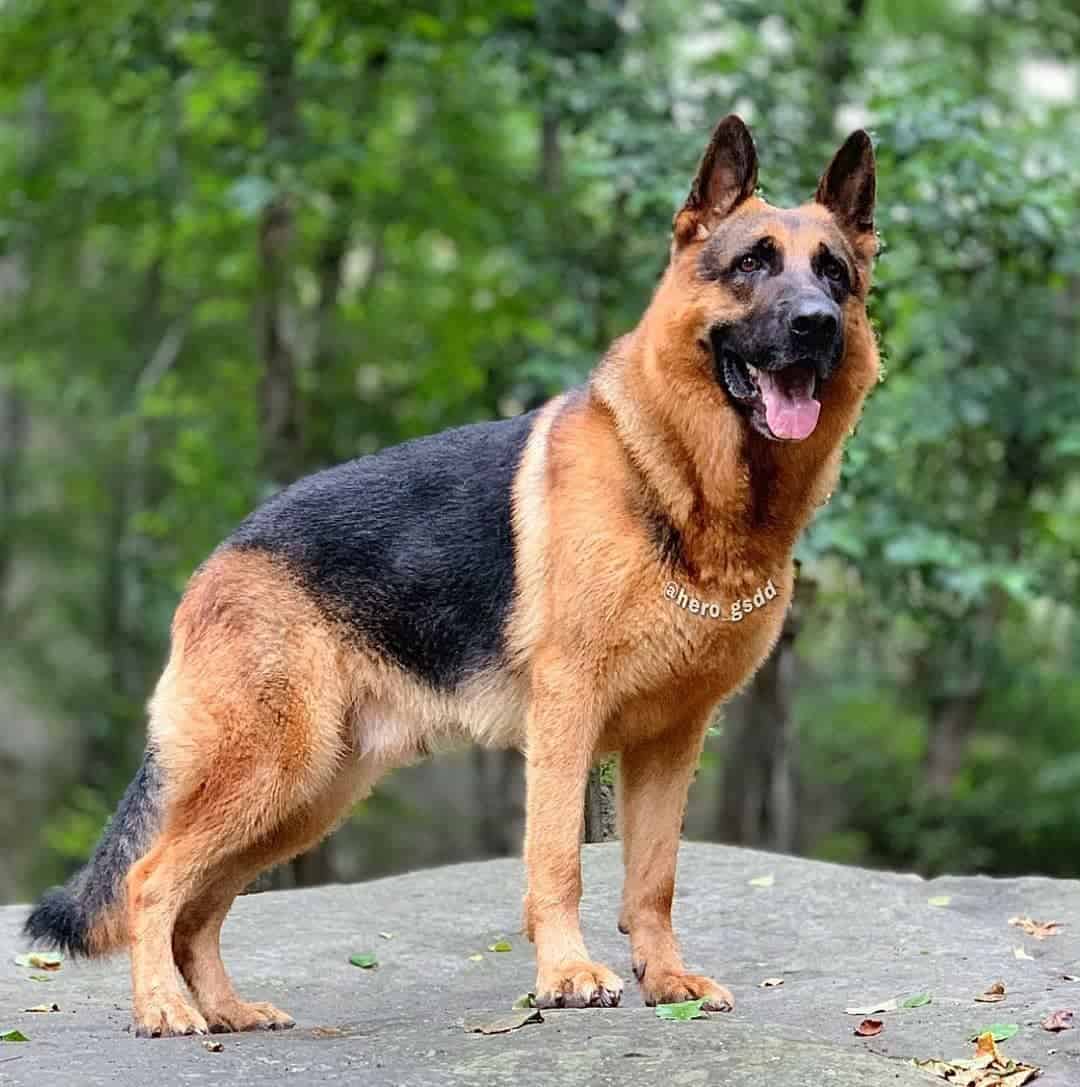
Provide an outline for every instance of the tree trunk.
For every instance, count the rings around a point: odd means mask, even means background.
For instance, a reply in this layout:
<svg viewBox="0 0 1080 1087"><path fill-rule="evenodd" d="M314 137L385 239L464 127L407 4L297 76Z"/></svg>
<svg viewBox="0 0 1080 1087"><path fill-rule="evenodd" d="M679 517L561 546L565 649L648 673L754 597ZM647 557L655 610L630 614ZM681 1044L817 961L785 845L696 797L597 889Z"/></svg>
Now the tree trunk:
<svg viewBox="0 0 1080 1087"><path fill-rule="evenodd" d="M795 598L776 647L743 694L735 699L724 715L724 749L717 837L724 841L790 852L799 847L799 817L797 773L798 730L794 710L796 671L795 639L813 591L808 582L798 581Z"/></svg>
<svg viewBox="0 0 1080 1087"><path fill-rule="evenodd" d="M794 639L815 589L809 574L801 574L797 582L795 596L777 646L741 696L735 700L725 717L724 765L721 777L718 836L722 840L763 846L784 851L794 851L800 844L797 775L797 728L792 705L798 684ZM821 82L829 91L820 99L811 122L813 133L823 141L832 139L836 113L854 65L852 38L865 12L866 0L847 0L841 23L834 28L821 53Z"/></svg>
<svg viewBox="0 0 1080 1087"><path fill-rule="evenodd" d="M304 469L304 447L296 357L289 324L292 247L294 229L293 214L288 195L280 192L262 209L258 224L259 279L254 318L259 355L262 367L258 398L263 474L276 488L294 480ZM272 161L286 159L293 151L299 133L291 0L267 0L261 7L262 43L262 101L267 150ZM252 888L258 890L323 883L333 881L335 872L329 841L324 841L308 853L259 878Z"/></svg>
<svg viewBox="0 0 1080 1087"><path fill-rule="evenodd" d="M938 796L947 796L966 759L968 742L973 730L980 700L980 693L931 698L929 730L925 769L925 781L931 793Z"/></svg>
<svg viewBox="0 0 1080 1087"><path fill-rule="evenodd" d="M609 841L617 837L617 823L615 793L612 778L613 758L591 769L589 776L586 794L584 832L584 841L589 843Z"/></svg>
<svg viewBox="0 0 1080 1087"><path fill-rule="evenodd" d="M472 752L475 806L478 811L477 826L477 842L483 855L489 857L499 857L513 855L519 849L524 811L522 800L522 774L520 757L516 752L500 750L492 751L477 747Z"/></svg>
<svg viewBox="0 0 1080 1087"><path fill-rule="evenodd" d="M29 420L24 399L14 387L0 384L0 616L5 612L8 582L13 560L17 502L21 465L29 431Z"/></svg>

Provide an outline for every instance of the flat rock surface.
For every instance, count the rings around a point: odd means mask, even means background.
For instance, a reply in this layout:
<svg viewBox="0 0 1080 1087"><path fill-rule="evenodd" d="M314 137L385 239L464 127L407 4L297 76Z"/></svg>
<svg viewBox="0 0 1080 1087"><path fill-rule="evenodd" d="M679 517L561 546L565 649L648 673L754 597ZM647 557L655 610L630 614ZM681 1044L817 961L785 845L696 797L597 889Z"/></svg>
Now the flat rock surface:
<svg viewBox="0 0 1080 1087"><path fill-rule="evenodd" d="M0 1084L127 1085L357 1082L371 1085L631 1084L893 1087L933 1083L909 1059L970 1057L972 1032L994 1023L1017 1024L1020 1031L1000 1048L1007 1056L1043 1067L1040 1087L1080 1085L1080 1028L1050 1035L1038 1025L1049 1011L1080 1008L1080 956L1080 882L1043 879L944 878L930 881L706 844L687 843L681 857L676 917L688 963L730 985L739 1003L734 1012L694 1022L664 1022L643 1005L632 983L618 1009L544 1012L544 1021L501 1036L465 1033L465 1016L500 1015L534 983L531 948L519 933L522 866L516 859L461 865L355 885L247 896L238 901L224 929L224 955L242 995L271 1001L295 1015L297 1028L283 1033L217 1036L223 1049L212 1053L199 1038L138 1040L130 1032L127 962L67 963L42 982L14 963L24 908L0 909L0 1032L19 1027L30 1041L0 1044ZM621 872L618 844L586 848L583 920L590 951L632 981L626 940L615 931ZM884 1032L867 1040L853 1035L860 1018L844 1010L925 992L933 1001L922 1007L883 1013ZM1064 923L1061 932L1040 942L1007 923L1015 914ZM1000 979L1009 993L1001 1004L977 1004L972 998ZM347 961L356 952L376 952L379 967L359 970ZM24 1008L54 1001L61 1011L35 1014ZM513 946L509 953L486 950L504 936ZM782 987L760 988L766 978L784 978Z"/></svg>

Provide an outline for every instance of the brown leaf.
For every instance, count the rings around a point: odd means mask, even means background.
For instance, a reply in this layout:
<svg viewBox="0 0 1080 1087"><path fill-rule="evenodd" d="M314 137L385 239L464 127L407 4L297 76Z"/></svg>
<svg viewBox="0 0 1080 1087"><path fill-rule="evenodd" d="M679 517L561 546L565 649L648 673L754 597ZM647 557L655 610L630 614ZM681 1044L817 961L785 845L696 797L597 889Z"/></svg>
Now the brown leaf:
<svg viewBox="0 0 1080 1087"><path fill-rule="evenodd" d="M346 1036L346 1031L339 1028L328 1026L317 1026L311 1029L312 1036L319 1039L328 1038L342 1037Z"/></svg>
<svg viewBox="0 0 1080 1087"><path fill-rule="evenodd" d="M1004 982L999 981L994 983L985 991L974 998L975 1002L992 1003L1002 1002L1006 995L1006 988Z"/></svg>
<svg viewBox="0 0 1080 1087"><path fill-rule="evenodd" d="M1073 1027L1074 1012L1070 1010L1058 1010L1048 1015L1040 1022L1041 1029L1051 1032L1059 1032Z"/></svg>
<svg viewBox="0 0 1080 1087"><path fill-rule="evenodd" d="M1000 1054L998 1050L991 1031L987 1031L979 1035L976 1041L976 1048L975 1059L977 1063L982 1058L988 1057L992 1061L1000 1061Z"/></svg>
<svg viewBox="0 0 1080 1087"><path fill-rule="evenodd" d="M56 1002L49 1004L42 1004L29 1007L24 1009L25 1012L38 1013L60 1012L60 1007Z"/></svg>
<svg viewBox="0 0 1080 1087"><path fill-rule="evenodd" d="M1013 916L1007 923L1011 926L1021 928L1025 933L1039 940L1045 939L1051 936L1059 934L1058 930L1062 927L1062 923L1056 921L1040 922L1025 916Z"/></svg>
<svg viewBox="0 0 1080 1087"><path fill-rule="evenodd" d="M486 1035L508 1033L528 1024L545 1022L538 1008L524 1008L508 1013L489 1015L485 1013L469 1013L464 1020L464 1028L467 1033L480 1033Z"/></svg>
<svg viewBox="0 0 1080 1087"><path fill-rule="evenodd" d="M51 971L59 970L62 966L63 956L57 952L43 951L41 952L32 952L15 956L14 961L17 965L28 968Z"/></svg>
<svg viewBox="0 0 1080 1087"><path fill-rule="evenodd" d="M882 1020L867 1018L862 1020L854 1030L854 1034L861 1037L870 1037L875 1036L881 1033L884 1025Z"/></svg>

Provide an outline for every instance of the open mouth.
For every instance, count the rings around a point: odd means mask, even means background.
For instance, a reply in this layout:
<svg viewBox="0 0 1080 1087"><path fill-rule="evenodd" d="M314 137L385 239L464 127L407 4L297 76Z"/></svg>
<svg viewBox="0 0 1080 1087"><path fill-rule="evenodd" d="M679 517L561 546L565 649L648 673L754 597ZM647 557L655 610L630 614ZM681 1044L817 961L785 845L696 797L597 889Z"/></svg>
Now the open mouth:
<svg viewBox="0 0 1080 1087"><path fill-rule="evenodd" d="M760 369L751 365L729 350L723 350L720 362L723 381L730 395L740 404L749 410L751 424L767 437L783 440L804 440L815 430L822 406L814 395L817 390L817 373L813 363L797 361L777 370Z"/></svg>

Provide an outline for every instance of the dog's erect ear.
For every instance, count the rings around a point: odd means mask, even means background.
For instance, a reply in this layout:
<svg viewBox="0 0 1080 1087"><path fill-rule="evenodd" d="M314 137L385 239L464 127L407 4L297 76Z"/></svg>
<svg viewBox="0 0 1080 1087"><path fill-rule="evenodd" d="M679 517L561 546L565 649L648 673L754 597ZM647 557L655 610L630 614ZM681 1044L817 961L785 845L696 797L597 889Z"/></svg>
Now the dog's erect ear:
<svg viewBox="0 0 1080 1087"><path fill-rule="evenodd" d="M857 238L861 236L874 236L874 210L876 187L874 150L869 135L862 129L851 134L835 155L820 182L815 197L816 201L826 207L845 231Z"/></svg>
<svg viewBox="0 0 1080 1087"><path fill-rule="evenodd" d="M719 122L704 153L686 202L674 219L675 244L683 244L694 239L706 237L713 226L753 194L757 183L757 155L750 132L739 116L729 115Z"/></svg>

